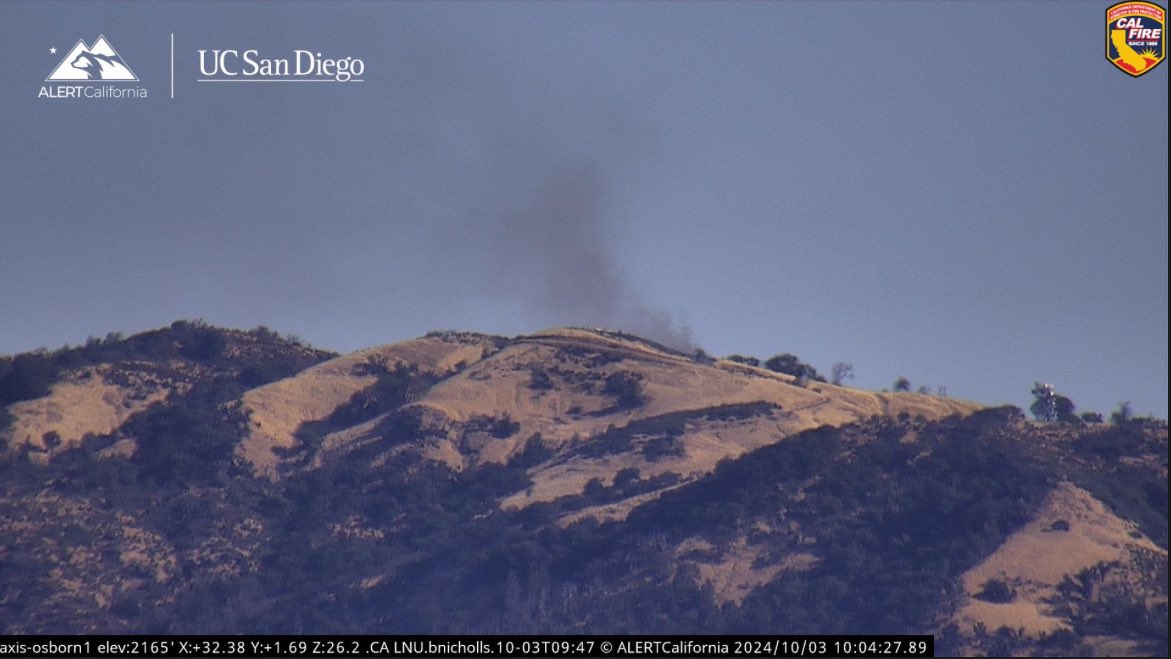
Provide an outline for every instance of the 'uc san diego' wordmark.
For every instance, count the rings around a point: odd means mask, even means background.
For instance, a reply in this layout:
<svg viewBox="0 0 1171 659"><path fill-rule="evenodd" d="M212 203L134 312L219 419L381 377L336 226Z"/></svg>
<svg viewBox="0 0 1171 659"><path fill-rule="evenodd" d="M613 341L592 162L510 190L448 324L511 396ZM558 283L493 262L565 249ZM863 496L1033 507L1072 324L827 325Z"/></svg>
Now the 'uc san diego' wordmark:
<svg viewBox="0 0 1171 659"><path fill-rule="evenodd" d="M274 58L262 57L257 49L238 50L234 49L199 49L198 53L201 81L306 81L361 82L366 67L362 59L354 57L329 58L318 52L295 48L292 58Z"/></svg>

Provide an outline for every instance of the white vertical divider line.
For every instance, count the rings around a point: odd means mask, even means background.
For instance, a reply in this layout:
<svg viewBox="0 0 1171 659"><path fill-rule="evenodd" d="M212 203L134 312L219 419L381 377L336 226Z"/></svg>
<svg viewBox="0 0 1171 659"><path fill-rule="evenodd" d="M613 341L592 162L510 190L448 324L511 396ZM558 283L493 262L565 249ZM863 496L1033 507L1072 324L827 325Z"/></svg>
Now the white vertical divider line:
<svg viewBox="0 0 1171 659"><path fill-rule="evenodd" d="M174 100L174 34L173 31L170 35L170 98Z"/></svg>

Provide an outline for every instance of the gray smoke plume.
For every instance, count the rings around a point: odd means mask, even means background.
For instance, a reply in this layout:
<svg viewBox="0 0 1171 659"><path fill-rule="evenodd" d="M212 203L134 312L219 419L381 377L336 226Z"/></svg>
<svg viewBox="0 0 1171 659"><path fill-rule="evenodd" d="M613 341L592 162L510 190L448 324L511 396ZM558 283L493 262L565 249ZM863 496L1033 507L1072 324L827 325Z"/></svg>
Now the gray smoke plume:
<svg viewBox="0 0 1171 659"><path fill-rule="evenodd" d="M615 214L617 180L653 146L654 120L636 115L604 87L591 95L588 86L567 85L533 76L507 59L484 57L476 46L444 40L442 47L419 42L411 51L445 54L403 67L416 75L400 82L395 94L414 101L388 117L402 138L387 145L394 156L395 186L409 202L402 215L411 218L436 242L424 251L438 256L420 266L456 296L489 300L538 318L546 326L599 326L634 333L678 349L692 350L691 329L642 299L615 259L615 230L625 218Z"/></svg>
<svg viewBox="0 0 1171 659"><path fill-rule="evenodd" d="M549 172L529 201L505 212L498 219L500 257L530 267L537 277L533 301L564 324L599 326L627 331L684 351L692 350L692 332L688 326L676 324L668 312L648 308L637 299L610 256L612 250L607 247L602 224L605 199L603 179L594 164L567 165Z"/></svg>
<svg viewBox="0 0 1171 659"><path fill-rule="evenodd" d="M640 300L613 259L607 235L607 187L601 164L592 157L571 158L557 155L528 143L524 153L511 150L487 159L491 169L478 184L465 181L465 189L472 188L473 205L447 232L448 244L460 244L459 254L478 253L478 258L466 259L457 267L478 294L517 301L537 312L550 325L594 326L633 333L683 351L693 350L692 330L665 311L652 308Z"/></svg>

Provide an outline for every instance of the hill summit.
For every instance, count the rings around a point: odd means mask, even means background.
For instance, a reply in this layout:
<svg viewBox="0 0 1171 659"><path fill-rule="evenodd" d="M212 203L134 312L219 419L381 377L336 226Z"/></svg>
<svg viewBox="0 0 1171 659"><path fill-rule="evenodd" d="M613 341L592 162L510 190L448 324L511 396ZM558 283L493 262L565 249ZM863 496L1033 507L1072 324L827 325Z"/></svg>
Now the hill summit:
<svg viewBox="0 0 1171 659"><path fill-rule="evenodd" d="M1033 424L1014 408L990 408L941 396L863 391L670 348L628 334L600 329L558 328L516 338L450 331L338 356L262 328L246 332L181 321L163 330L91 341L81 348L0 358L0 555L11 569L0 570L0 625L5 633L98 632L692 632L936 632L942 652L1165 653L1167 634L1167 432L1165 424Z"/></svg>

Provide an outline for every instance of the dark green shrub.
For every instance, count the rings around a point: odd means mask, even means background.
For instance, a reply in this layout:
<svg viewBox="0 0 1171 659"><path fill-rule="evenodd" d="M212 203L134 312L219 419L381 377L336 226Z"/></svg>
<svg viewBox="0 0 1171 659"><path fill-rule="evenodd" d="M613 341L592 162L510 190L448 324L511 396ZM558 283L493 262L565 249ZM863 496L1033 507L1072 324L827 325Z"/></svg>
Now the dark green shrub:
<svg viewBox="0 0 1171 659"><path fill-rule="evenodd" d="M517 433L520 428L520 424L513 421L507 412L501 417L492 421L490 434L494 437L500 439L505 439Z"/></svg>
<svg viewBox="0 0 1171 659"><path fill-rule="evenodd" d="M648 460L652 462L668 457L677 457L685 455L686 451L682 442L675 435L670 434L665 436L651 439L644 443L641 450L642 455Z"/></svg>
<svg viewBox="0 0 1171 659"><path fill-rule="evenodd" d="M631 409L639 407L644 404L646 400L641 381L641 377L637 374L629 372L615 372L606 377L603 392L616 398L616 406L621 409Z"/></svg>
<svg viewBox="0 0 1171 659"><path fill-rule="evenodd" d="M989 579L983 586L981 591L975 595L976 598L985 601L995 603L1008 603L1013 601L1016 597L1015 590L1005 582L999 579Z"/></svg>
<svg viewBox="0 0 1171 659"><path fill-rule="evenodd" d="M191 331L188 336L179 336L181 346L179 351L182 356L193 361L202 362L210 362L220 357L227 345L227 341L221 332L213 328L199 328Z"/></svg>
<svg viewBox="0 0 1171 659"><path fill-rule="evenodd" d="M530 380L528 385L531 390L538 391L543 391L551 389L554 387L553 381L546 370L535 368L530 371Z"/></svg>

